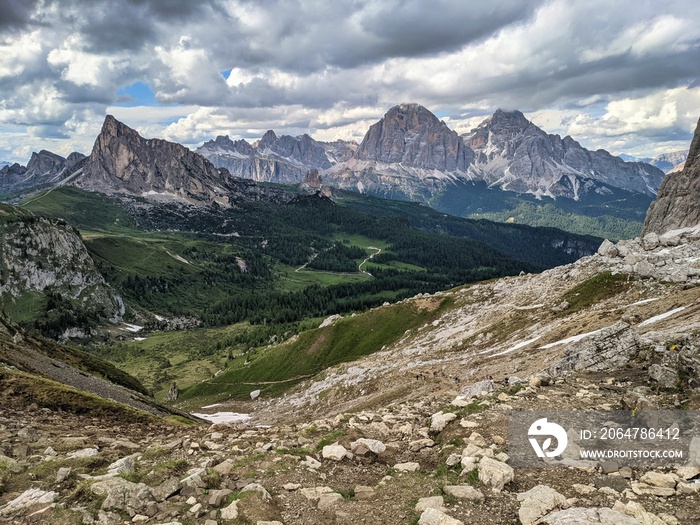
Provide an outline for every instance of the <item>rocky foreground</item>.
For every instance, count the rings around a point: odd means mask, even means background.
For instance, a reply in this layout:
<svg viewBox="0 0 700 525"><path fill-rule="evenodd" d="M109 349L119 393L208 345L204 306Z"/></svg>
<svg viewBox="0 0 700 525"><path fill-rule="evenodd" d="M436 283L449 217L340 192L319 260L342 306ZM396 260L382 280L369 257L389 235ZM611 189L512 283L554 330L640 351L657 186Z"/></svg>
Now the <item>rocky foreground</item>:
<svg viewBox="0 0 700 525"><path fill-rule="evenodd" d="M673 524L700 523L700 465L640 469L609 462L582 467L514 468L509 464L507 413L511 410L642 410L662 408L700 409L699 357L700 230L690 228L602 246L599 254L539 275L524 275L412 299L420 308L433 308L447 297L454 303L438 319L376 355L331 369L276 400L259 400L243 406L220 406L218 410L236 409L254 414L246 424L188 425L104 409L99 414L68 402L58 406L50 397L29 395L21 373L6 367L0 371L0 523L161 524L424 524ZM691 443L695 454L700 453L700 436Z"/></svg>
<svg viewBox="0 0 700 525"><path fill-rule="evenodd" d="M508 465L506 411L521 409L622 409L642 403L657 406L670 405L678 395L649 388L647 375L640 367L614 377L603 374L576 374L557 379L541 373L522 382L514 377L508 386L482 384L474 397L466 395L402 403L302 423L260 427L241 425L215 425L208 427L168 426L157 422L137 424L31 406L5 386L0 431L4 456L0 456L0 521L9 523L190 524L248 523L259 524L384 524L533 523L679 524L700 522L700 466L635 470L609 462L585 468L513 468Z"/></svg>

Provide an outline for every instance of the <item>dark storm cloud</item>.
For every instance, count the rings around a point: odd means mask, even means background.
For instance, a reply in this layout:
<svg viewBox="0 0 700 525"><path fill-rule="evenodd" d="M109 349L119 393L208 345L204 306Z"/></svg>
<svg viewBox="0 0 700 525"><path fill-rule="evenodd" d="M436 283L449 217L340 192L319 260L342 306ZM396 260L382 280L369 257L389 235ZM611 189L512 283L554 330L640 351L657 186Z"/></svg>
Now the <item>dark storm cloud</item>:
<svg viewBox="0 0 700 525"><path fill-rule="evenodd" d="M516 21L528 19L539 3L506 0L493 7L487 3L459 2L444 0L427 3L414 0L382 2L341 0L332 2L276 1L265 2L263 11L256 3L244 2L241 8L229 10L234 25L244 38L234 44L235 57L247 65L273 65L288 71L308 72L328 67L351 68L377 63L393 57L412 57L447 52L475 41Z"/></svg>
<svg viewBox="0 0 700 525"><path fill-rule="evenodd" d="M376 59L398 56L406 57L448 52L492 34L501 28L530 17L540 2L505 1L498 4L491 2L455 2L451 0L432 1L428 4L419 0L394 0L383 4L370 5L361 13L360 24L366 32L377 39L377 45L369 52Z"/></svg>
<svg viewBox="0 0 700 525"><path fill-rule="evenodd" d="M218 10L218 0L132 0L101 2L90 0L53 0L52 4L56 5L62 23L71 25L75 31L85 37L88 50L98 53L122 50L135 50L156 41L161 27L185 22L194 17L207 18L212 10Z"/></svg>
<svg viewBox="0 0 700 525"><path fill-rule="evenodd" d="M0 32L9 29L14 29L21 28L29 22L31 14L38 0L0 0Z"/></svg>

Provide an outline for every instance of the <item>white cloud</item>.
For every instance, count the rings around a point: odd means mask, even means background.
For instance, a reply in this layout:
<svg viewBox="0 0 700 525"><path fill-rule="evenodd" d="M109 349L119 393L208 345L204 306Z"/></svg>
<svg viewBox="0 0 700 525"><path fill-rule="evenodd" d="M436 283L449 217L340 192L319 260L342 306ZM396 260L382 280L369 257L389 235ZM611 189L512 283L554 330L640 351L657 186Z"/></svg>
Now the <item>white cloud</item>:
<svg viewBox="0 0 700 525"><path fill-rule="evenodd" d="M193 144L223 133L250 138L269 129L292 134L308 132L321 139L358 138L395 103L419 102L443 117L457 131L464 134L497 108L520 109L548 132L570 134L586 146L625 150L658 149L687 139L698 114L697 69L700 57L700 3L690 0L619 2L604 0L500 1L476 4L437 0L429 8L417 0L264 1L224 0L213 2L125 1L55 0L37 3L29 24L0 32L0 126L14 132L23 125L39 147L62 136L71 145L86 133L77 120L101 116L107 108L147 135L164 137ZM164 111L114 109L117 91L137 81L150 85Z"/></svg>

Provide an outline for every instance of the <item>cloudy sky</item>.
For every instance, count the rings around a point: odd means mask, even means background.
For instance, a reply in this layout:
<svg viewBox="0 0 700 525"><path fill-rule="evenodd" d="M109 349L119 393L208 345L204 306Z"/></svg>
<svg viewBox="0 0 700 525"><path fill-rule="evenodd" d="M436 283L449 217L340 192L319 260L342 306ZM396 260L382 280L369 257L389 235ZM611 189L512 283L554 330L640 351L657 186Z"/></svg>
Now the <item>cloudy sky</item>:
<svg viewBox="0 0 700 525"><path fill-rule="evenodd" d="M320 140L361 139L368 126L399 102L421 102L460 133L465 133L498 108L519 109L547 132L572 136L586 147L645 157L688 147L700 110L700 3L695 0L495 0L489 1L407 0L0 0L0 159L26 163L32 150L47 149L65 155L76 149L88 154L107 112L150 137L161 137L193 147L222 133L235 138L257 139L268 129L292 135L307 133Z"/></svg>

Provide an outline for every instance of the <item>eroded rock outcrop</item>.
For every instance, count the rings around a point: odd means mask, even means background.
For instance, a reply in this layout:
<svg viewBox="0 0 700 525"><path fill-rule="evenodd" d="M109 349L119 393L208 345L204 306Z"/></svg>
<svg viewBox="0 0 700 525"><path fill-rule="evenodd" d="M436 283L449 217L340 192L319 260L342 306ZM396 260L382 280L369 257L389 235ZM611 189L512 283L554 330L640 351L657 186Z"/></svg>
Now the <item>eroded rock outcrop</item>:
<svg viewBox="0 0 700 525"><path fill-rule="evenodd" d="M682 172L675 172L668 175L661 185L656 199L649 208L645 221L643 231L644 235L651 233L662 234L674 230L700 225L700 119Z"/></svg>

